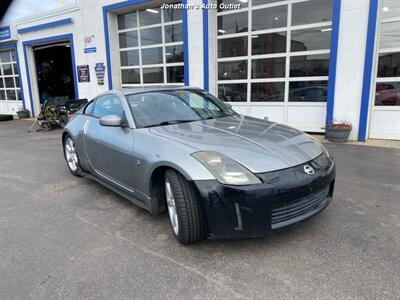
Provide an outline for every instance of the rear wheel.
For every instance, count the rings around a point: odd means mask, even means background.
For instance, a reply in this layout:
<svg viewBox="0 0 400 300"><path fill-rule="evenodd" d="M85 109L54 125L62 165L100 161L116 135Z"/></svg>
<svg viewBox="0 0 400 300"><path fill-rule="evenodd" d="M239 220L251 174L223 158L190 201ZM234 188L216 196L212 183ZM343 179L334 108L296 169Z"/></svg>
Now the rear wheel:
<svg viewBox="0 0 400 300"><path fill-rule="evenodd" d="M200 208L199 206L194 188L181 174L173 170L168 170L165 174L165 193L169 216L173 231L178 241L183 244L188 244L204 239L204 234L203 221Z"/></svg>
<svg viewBox="0 0 400 300"><path fill-rule="evenodd" d="M81 171L80 164L78 156L74 142L70 136L66 135L63 146L64 150L64 156L67 163L67 165L72 174L76 176L81 176Z"/></svg>

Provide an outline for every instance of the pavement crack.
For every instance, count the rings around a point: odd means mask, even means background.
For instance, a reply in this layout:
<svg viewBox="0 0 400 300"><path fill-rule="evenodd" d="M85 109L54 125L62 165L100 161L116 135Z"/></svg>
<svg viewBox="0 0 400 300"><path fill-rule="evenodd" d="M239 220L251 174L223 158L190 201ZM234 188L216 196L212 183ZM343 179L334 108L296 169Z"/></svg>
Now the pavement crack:
<svg viewBox="0 0 400 300"><path fill-rule="evenodd" d="M51 277L51 275L48 275L48 276L45 280L40 283L40 286L44 285Z"/></svg>
<svg viewBox="0 0 400 300"><path fill-rule="evenodd" d="M220 288L232 294L233 297L237 299L247 299L249 298L233 290L230 286L225 283L220 279L211 274L206 274L199 270L188 266L172 258L173 257L166 256L158 252L145 248L126 238L122 236L118 230L115 235L119 239L128 243L132 246L139 249L143 252L152 256L165 260L178 266L203 278L203 279L216 285Z"/></svg>

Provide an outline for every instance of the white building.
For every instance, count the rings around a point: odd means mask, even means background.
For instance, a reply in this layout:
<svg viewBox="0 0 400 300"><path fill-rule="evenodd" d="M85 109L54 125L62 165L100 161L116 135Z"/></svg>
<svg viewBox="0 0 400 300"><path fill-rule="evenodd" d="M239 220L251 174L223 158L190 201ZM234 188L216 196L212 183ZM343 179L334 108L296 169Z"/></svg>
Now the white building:
<svg viewBox="0 0 400 300"><path fill-rule="evenodd" d="M3 22L0 27L0 113L15 113L22 105L36 116L41 104L48 97L91 98L108 89L151 84L178 84L202 87L230 103L238 112L283 123L311 132L322 132L325 124L335 120L352 122L353 127L351 138L361 140L372 138L400 139L400 1L396 0L218 0L184 0L178 7L161 9L162 4L175 2L134 0L123 1L115 0L111 1L77 0L75 4L8 24ZM230 9L229 4L240 4L240 9Z"/></svg>

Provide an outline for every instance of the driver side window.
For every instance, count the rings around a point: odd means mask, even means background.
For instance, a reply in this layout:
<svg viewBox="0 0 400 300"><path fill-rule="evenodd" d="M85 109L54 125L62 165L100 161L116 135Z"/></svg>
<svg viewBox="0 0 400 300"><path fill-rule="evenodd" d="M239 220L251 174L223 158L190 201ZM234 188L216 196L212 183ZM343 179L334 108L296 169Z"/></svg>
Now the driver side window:
<svg viewBox="0 0 400 300"><path fill-rule="evenodd" d="M111 94L107 94L97 98L95 105L93 114L95 118L100 118L107 115L116 115L122 118L124 113L122 105L120 99L115 95Z"/></svg>

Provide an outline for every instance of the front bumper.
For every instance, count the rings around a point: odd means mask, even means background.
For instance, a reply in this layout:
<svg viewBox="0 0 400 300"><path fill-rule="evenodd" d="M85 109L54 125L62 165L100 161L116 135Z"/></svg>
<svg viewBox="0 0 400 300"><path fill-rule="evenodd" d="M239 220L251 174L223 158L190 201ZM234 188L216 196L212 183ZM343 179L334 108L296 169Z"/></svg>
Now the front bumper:
<svg viewBox="0 0 400 300"><path fill-rule="evenodd" d="M330 203L333 195L335 180L335 164L333 159L327 157L323 154L315 159L301 165L282 170L260 174L256 174L263 182L262 184L239 186L224 185L215 180L194 181L200 195L200 204L206 225L206 230L210 238L234 238L263 236L279 229L296 223L318 213ZM310 165L315 171L314 175L305 174L304 165Z"/></svg>

